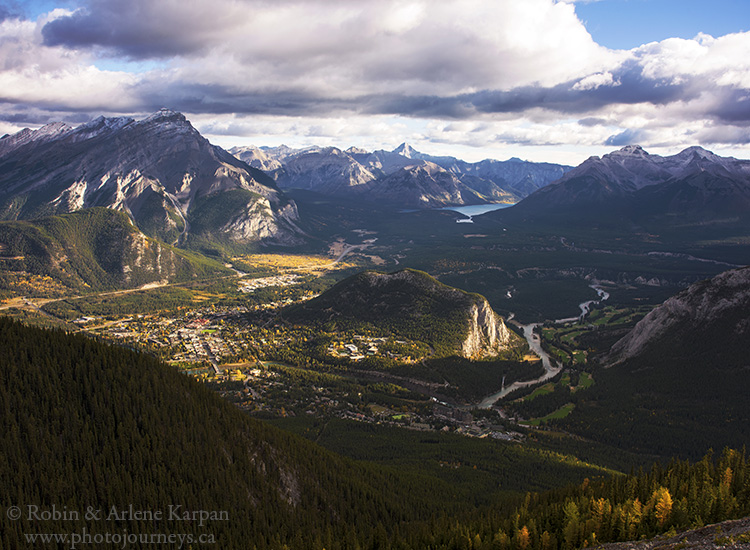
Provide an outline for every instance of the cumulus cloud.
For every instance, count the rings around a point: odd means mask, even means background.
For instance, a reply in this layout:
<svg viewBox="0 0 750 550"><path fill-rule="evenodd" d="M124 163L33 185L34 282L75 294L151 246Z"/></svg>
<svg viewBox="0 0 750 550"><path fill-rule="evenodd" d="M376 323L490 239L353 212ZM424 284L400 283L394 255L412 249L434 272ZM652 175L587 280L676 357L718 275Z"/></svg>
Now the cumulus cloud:
<svg viewBox="0 0 750 550"><path fill-rule="evenodd" d="M194 2L138 0L96 0L78 10L45 24L43 35L45 45L96 49L107 55L120 55L135 59L180 57L204 70L210 61L223 61L233 68L224 80L263 68L263 80L275 83L304 80L310 89L331 93L330 78L348 84L339 92L390 91L417 94L431 90L446 94L488 88L506 88L537 83L548 85L577 76L580 70L594 73L618 55L596 45L575 16L574 7L545 0L484 2L480 0L362 0L355 2L320 0L287 0L275 3L262 0L198 0Z"/></svg>
<svg viewBox="0 0 750 550"><path fill-rule="evenodd" d="M615 80L611 72L607 71L586 76L574 84L572 90L586 90L595 89L604 86L619 86L620 82Z"/></svg>
<svg viewBox="0 0 750 550"><path fill-rule="evenodd" d="M628 51L612 51L595 43L575 13L576 0L358 0L129 0L79 0L72 10L56 10L34 21L24 20L12 10L0 8L0 119L8 124L41 122L45 115L67 118L116 113L142 115L166 105L203 121L204 127L219 136L265 128L261 133L294 131L306 136L361 136L369 129L386 134L383 124L390 124L395 132L411 128L408 119L422 121L416 137L437 143L474 145L503 142L538 144L616 145L635 139L664 146L682 139L745 143L750 112L750 33L663 40ZM132 62L146 62L147 70L131 71ZM262 125L248 123L250 118L265 121ZM459 132L462 123L472 129Z"/></svg>
<svg viewBox="0 0 750 550"><path fill-rule="evenodd" d="M42 109L53 111L102 109L108 111L119 109L125 110L137 107L138 103L131 91L138 78L125 72L101 71L95 67L89 55L61 48L40 47L41 33L45 20L35 22L16 18L11 18L0 22L0 99L0 103L17 106L21 109ZM53 20L57 17L64 16L68 13L58 9L47 17Z"/></svg>

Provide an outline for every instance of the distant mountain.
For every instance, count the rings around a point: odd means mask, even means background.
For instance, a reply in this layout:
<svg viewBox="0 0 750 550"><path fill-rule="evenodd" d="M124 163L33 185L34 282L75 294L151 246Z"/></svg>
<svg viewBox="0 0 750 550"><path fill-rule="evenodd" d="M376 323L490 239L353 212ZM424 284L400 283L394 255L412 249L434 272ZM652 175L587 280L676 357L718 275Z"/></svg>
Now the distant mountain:
<svg viewBox="0 0 750 550"><path fill-rule="evenodd" d="M281 167L281 163L262 150L256 147L251 147L243 146L241 147L233 147L228 152L252 167L267 172L276 170Z"/></svg>
<svg viewBox="0 0 750 550"><path fill-rule="evenodd" d="M237 243L264 241L291 243L300 241L300 233L295 224L297 217L296 206L280 192L271 178L210 143L197 132L182 114L163 109L144 120L136 121L131 118L100 118L76 128L57 123L33 131L26 129L17 134L0 138L0 220L30 219L100 206L126 212L145 234L175 244L184 244L195 238L205 237Z"/></svg>
<svg viewBox="0 0 750 550"><path fill-rule="evenodd" d="M0 286L3 290L16 289L18 294L29 296L51 296L70 291L82 292L137 287L145 284L189 280L197 276L224 274L230 272L221 264L164 244L146 236L136 228L125 213L103 208L90 208L67 214L42 218L31 221L0 221Z"/></svg>
<svg viewBox="0 0 750 550"><path fill-rule="evenodd" d="M664 157L649 154L638 146L630 146L601 157L592 157L568 172L557 182L533 193L517 205L497 215L501 217L528 219L548 219L573 222L599 220L619 221L625 219L637 222L654 216L687 215L696 218L744 215L750 214L750 161L720 157L699 147L692 147L672 156Z"/></svg>
<svg viewBox="0 0 750 550"><path fill-rule="evenodd" d="M589 395L583 395L572 416L565 423L568 428L615 445L668 456L674 454L697 457L706 449L750 445L750 411L747 406L747 394L750 382L750 266L722 273L711 279L694 284L649 313L624 337L612 346L611 351L600 361L605 368L594 372L596 383ZM622 426L629 426L626 438L622 433Z"/></svg>
<svg viewBox="0 0 750 550"><path fill-rule="evenodd" d="M376 176L346 153L334 147L325 148L306 151L284 157L279 162L281 167L271 173L281 188L291 188L311 190L330 195L367 193L372 189Z"/></svg>
<svg viewBox="0 0 750 550"><path fill-rule="evenodd" d="M281 189L305 189L329 195L357 196L361 199L395 204L411 208L418 208L491 202L513 202L561 177L570 167L544 163L533 163L514 159L504 162L488 160L472 164L449 156L432 156L421 153L404 143L392 151L381 150L373 152L352 148L343 151L334 147L318 147L296 150L283 146L276 148L237 147L229 151L258 169L269 170Z"/></svg>
<svg viewBox="0 0 750 550"><path fill-rule="evenodd" d="M414 208L437 207L447 205L468 205L485 203L498 197L485 196L464 184L452 173L441 168L435 164L427 161L419 164L410 165L400 169L379 180L374 188L379 196L384 197L406 208ZM509 201L510 197L507 194L502 197Z"/></svg>
<svg viewBox="0 0 750 550"><path fill-rule="evenodd" d="M484 297L446 286L424 272L408 269L389 274L367 271L345 279L313 300L292 308L284 313L284 318L293 323L319 322L343 329L347 327L368 325L428 343L440 354L456 354L469 359L494 356L516 344L521 339L507 328L502 319L492 309Z"/></svg>

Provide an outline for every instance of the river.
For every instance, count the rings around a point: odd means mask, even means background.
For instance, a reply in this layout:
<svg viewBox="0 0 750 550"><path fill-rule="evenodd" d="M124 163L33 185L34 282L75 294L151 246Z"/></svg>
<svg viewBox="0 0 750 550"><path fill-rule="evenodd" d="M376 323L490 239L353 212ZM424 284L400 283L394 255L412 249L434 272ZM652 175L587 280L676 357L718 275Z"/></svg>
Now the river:
<svg viewBox="0 0 750 550"><path fill-rule="evenodd" d="M534 323L523 325L513 320L512 313L507 320L521 328L532 352L539 356L545 371L543 375L537 379L525 381L517 381L495 393L486 397L475 406L481 409L489 409L499 400L515 390L544 382L556 376L562 370L562 366L557 360L553 363L550 357L542 348L540 338L533 330L544 323ZM591 300L578 304L582 314L578 317L556 320L555 323L560 323L582 321L585 315L589 313L592 305L608 299L610 295L596 284L590 286L599 295L599 300Z"/></svg>

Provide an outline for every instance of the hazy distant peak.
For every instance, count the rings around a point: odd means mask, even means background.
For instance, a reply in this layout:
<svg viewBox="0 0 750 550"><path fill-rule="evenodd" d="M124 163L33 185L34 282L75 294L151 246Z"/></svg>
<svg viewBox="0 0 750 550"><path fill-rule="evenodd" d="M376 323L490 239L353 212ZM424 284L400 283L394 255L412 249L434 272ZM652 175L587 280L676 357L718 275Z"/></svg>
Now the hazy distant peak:
<svg viewBox="0 0 750 550"><path fill-rule="evenodd" d="M718 160L722 158L712 152L707 150L702 147L698 146L692 146L675 155L679 158L701 158L703 159Z"/></svg>
<svg viewBox="0 0 750 550"><path fill-rule="evenodd" d="M416 158L416 155L420 154L415 150L407 143L403 143L396 148L392 152L408 158Z"/></svg>

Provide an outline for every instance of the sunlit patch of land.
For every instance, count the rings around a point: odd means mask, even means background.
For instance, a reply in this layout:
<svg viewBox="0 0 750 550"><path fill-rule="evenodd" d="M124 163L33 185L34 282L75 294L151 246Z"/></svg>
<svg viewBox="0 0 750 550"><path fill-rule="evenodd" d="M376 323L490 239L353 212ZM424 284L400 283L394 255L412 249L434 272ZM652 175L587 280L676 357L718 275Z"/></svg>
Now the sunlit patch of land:
<svg viewBox="0 0 750 550"><path fill-rule="evenodd" d="M250 265L254 268L266 269L270 271L283 272L295 271L300 272L316 273L328 271L332 269L348 269L356 266L357 264L350 262L338 261L329 257L321 255L287 254L249 254L233 257L232 261L236 264Z"/></svg>

